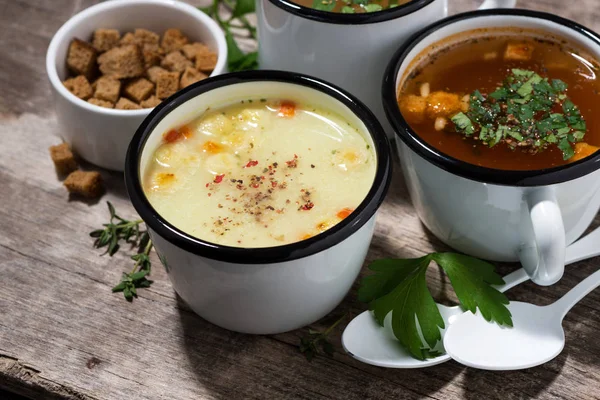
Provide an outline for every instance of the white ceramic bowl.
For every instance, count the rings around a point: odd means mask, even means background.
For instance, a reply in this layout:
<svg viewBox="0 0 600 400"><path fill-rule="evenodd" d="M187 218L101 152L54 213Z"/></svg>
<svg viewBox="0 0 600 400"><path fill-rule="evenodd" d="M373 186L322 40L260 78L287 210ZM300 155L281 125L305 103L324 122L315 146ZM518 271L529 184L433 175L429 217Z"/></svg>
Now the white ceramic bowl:
<svg viewBox="0 0 600 400"><path fill-rule="evenodd" d="M161 34L168 28L178 28L191 39L203 42L218 54L217 64L211 76L223 73L226 65L227 49L223 34L216 22L195 7L178 1L168 0L111 0L88 8L72 17L57 31L48 48L46 59L46 68L54 96L56 115L61 128L61 137L70 144L76 153L89 162L108 169L123 171L126 152L130 140L139 125L152 109L130 110L108 109L91 104L77 97L68 91L61 82L67 78L66 56L70 42L74 37L88 41L96 28L116 28L122 33L131 32L136 28L145 28Z"/></svg>
<svg viewBox="0 0 600 400"><path fill-rule="evenodd" d="M148 227L155 248L166 268L174 289L197 314L215 324L228 329L246 333L271 334L295 329L306 325L326 315L344 298L362 267L373 233L376 212L387 191L391 174L391 163L389 142L379 123L367 107L344 91L314 78L291 73L271 71L253 71L224 75L199 82L181 91L158 106L142 124L131 141L127 156L125 175L126 186L133 205ZM162 218L152 207L145 196L140 181L140 175L160 142L164 132L192 120L199 115L198 111L238 103L241 99L256 98L284 98L301 103L306 102L332 110L361 130L365 138L376 151L377 169L373 185L364 200L351 215L332 228L307 240L276 247L253 249L230 247L207 242L184 233Z"/></svg>
<svg viewBox="0 0 600 400"><path fill-rule="evenodd" d="M477 29L476 37L487 34L485 29L499 29L501 33L510 34L517 30L534 31L552 40L564 40L573 47L582 49L596 59L600 60L600 36L584 27L573 22L550 14L523 10L488 10L461 14L445 19L424 29L399 49L390 62L383 84L383 102L388 118L398 137L397 146L405 179L415 208L424 225L438 238L455 249L480 258L497 261L520 261L534 282L543 285L553 284L561 278L564 270L565 248L582 234L593 220L600 206L600 152L582 160L559 167L529 171L506 171L476 166L449 156L420 139L401 115L397 102L397 88L402 85L415 65L430 55L434 44L442 47L474 37L469 32Z"/></svg>

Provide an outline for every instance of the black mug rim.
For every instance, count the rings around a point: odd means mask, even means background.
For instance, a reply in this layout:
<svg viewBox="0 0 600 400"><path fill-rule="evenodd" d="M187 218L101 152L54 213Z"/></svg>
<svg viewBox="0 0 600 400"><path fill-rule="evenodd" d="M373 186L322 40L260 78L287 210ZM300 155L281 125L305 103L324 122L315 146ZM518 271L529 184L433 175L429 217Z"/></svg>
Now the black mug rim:
<svg viewBox="0 0 600 400"><path fill-rule="evenodd" d="M304 18L319 22L326 23L344 25L354 25L369 24L383 22L403 17L420 10L435 1L444 1L442 0L414 0L396 7L375 12L347 14L323 11L299 5L289 0L268 0L274 5L294 15Z"/></svg>
<svg viewBox="0 0 600 400"><path fill-rule="evenodd" d="M385 132L376 118L366 105L344 90L317 78L292 72L261 70L229 73L209 78L196 83L178 92L161 103L146 117L135 133L128 148L124 171L126 188L132 203L137 212L151 230L172 244L193 254L219 261L242 264L266 264L291 261L313 255L336 245L345 240L367 223L375 214L384 199L390 184L392 174L391 147ZM161 120L180 105L193 98L221 87L250 82L268 82L272 81L299 85L319 91L334 98L346 106L364 123L373 142L377 160L376 174L369 192L353 213L333 227L309 239L280 246L255 248L243 248L221 245L200 239L184 232L167 221L151 206L142 189L140 173L141 156L148 138Z"/></svg>
<svg viewBox="0 0 600 400"><path fill-rule="evenodd" d="M453 23L470 19L492 16L512 16L527 17L545 20L556 23L570 29L592 41L600 47L600 35L582 25L570 20L552 14L536 11L517 9L493 9L489 10L477 10L449 17L432 24L415 34L396 51L389 64L383 78L382 95L383 104L387 119L392 126L396 136L418 155L436 166L448 172L474 181L509 186L542 186L560 183L579 178L600 169L600 150L593 155L572 163L556 167L536 170L502 170L474 165L450 156L430 145L418 136L403 117L397 103L396 78L401 66L407 59L408 55L418 43L436 31Z"/></svg>

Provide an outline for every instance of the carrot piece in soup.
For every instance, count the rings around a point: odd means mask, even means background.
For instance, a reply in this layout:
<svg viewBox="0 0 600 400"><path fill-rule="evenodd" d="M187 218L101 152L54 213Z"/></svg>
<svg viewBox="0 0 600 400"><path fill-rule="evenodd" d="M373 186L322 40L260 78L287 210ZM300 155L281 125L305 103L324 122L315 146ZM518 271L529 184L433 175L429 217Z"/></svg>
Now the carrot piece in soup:
<svg viewBox="0 0 600 400"><path fill-rule="evenodd" d="M202 151L211 154L217 154L223 151L223 147L221 144L213 142L214 141L208 141L202 144Z"/></svg>
<svg viewBox="0 0 600 400"><path fill-rule="evenodd" d="M191 128L189 126L185 125L181 127L180 126L179 130L183 136L187 139L191 138L193 134L193 132Z"/></svg>
<svg viewBox="0 0 600 400"><path fill-rule="evenodd" d="M596 146L590 145L584 142L580 142L575 144L575 150L574 148L575 153L573 157L568 162L573 162L578 161L591 155L600 149L600 148Z"/></svg>
<svg viewBox="0 0 600 400"><path fill-rule="evenodd" d="M314 235L306 233L308 234L305 234L300 236L300 240L306 240L312 237L314 237L312 236Z"/></svg>
<svg viewBox="0 0 600 400"><path fill-rule="evenodd" d="M294 103L290 101L283 101L280 106L278 114L279 116L284 117L290 118L294 116L296 107L295 103Z"/></svg>
<svg viewBox="0 0 600 400"><path fill-rule="evenodd" d="M344 208L337 213L337 217L341 219L344 219L348 217L354 210L346 207L347 208Z"/></svg>
<svg viewBox="0 0 600 400"><path fill-rule="evenodd" d="M186 125L179 128L169 130L167 133L163 134L163 138L166 143L173 143L181 139L185 138L187 139L191 137L193 133L190 127Z"/></svg>

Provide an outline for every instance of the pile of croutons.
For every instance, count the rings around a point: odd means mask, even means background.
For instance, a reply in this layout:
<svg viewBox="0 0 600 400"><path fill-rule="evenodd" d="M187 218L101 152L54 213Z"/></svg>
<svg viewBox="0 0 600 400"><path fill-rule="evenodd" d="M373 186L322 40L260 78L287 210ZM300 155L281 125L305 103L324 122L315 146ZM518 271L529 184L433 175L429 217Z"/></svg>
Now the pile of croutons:
<svg viewBox="0 0 600 400"><path fill-rule="evenodd" d="M121 36L120 31L113 29L98 29L94 32L91 44L75 37L70 44L67 56L67 67L72 76L63 82L66 88L78 97L100 107L129 110L154 107L180 89L208 77L215 67L218 55L202 43L192 42L178 29L172 28L165 31L162 38L156 33L145 29L136 29Z"/></svg>

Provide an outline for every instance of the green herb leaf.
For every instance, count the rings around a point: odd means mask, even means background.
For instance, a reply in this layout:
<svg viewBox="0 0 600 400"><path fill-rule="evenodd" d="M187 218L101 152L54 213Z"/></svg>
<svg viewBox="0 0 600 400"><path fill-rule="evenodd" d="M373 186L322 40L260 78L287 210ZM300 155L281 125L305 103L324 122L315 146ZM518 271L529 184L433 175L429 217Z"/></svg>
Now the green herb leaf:
<svg viewBox="0 0 600 400"><path fill-rule="evenodd" d="M355 12L354 8L348 6L344 6L341 10L342 13L355 13Z"/></svg>
<svg viewBox="0 0 600 400"><path fill-rule="evenodd" d="M395 336L403 347L415 358L424 360L440 354L432 350L441 338L440 329L445 328L444 321L426 285L426 273L429 263L433 260L439 264L448 275L462 306L474 313L478 307L485 319L507 325L512 325L511 315L505 305L509 303L506 297L490 285L502 284L504 280L495 273L492 265L472 257L453 253L433 253L423 257L414 259L388 259L375 261L368 268L376 273L364 278L359 289L359 300L368 303L378 324L383 324L387 315L391 312L391 326Z"/></svg>
<svg viewBox="0 0 600 400"><path fill-rule="evenodd" d="M236 0L234 10L233 8L232 16L233 18L237 18L250 13L254 13L255 11L255 4L254 0Z"/></svg>
<svg viewBox="0 0 600 400"><path fill-rule="evenodd" d="M333 10L336 4L335 0L313 0L313 8L317 10L324 11L328 11L328 12Z"/></svg>
<svg viewBox="0 0 600 400"><path fill-rule="evenodd" d="M560 140L558 144L558 148L562 151L564 160L567 160L574 156L574 150L567 138L564 138Z"/></svg>
<svg viewBox="0 0 600 400"><path fill-rule="evenodd" d="M476 131L471 121L467 115L461 112L452 117L451 119L455 124L458 130L463 132L467 135L471 135Z"/></svg>
<svg viewBox="0 0 600 400"><path fill-rule="evenodd" d="M382 5L370 3L372 4L368 4L363 7L366 12L374 12L383 10L383 9Z"/></svg>

